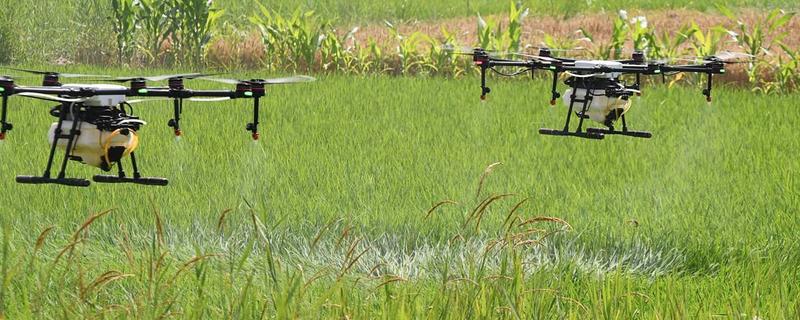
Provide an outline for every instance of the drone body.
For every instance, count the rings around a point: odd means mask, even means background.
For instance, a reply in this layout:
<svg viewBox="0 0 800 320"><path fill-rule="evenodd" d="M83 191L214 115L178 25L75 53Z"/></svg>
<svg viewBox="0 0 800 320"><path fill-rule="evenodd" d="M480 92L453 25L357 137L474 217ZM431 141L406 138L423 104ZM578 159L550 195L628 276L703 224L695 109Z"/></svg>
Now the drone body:
<svg viewBox="0 0 800 320"><path fill-rule="evenodd" d="M632 104L630 97L641 94L641 76L686 72L703 74L707 76L706 85L702 92L707 101L711 102L712 79L714 75L725 73L725 63L735 63L725 59L751 55L730 53L687 60L698 63L671 65L663 61L646 61L643 52L635 51L630 60L579 60L568 58L553 57L549 48L540 48L538 55L515 53L500 53L504 55L514 55L526 58L525 60L498 58L481 48L476 48L468 52L454 52L472 56L476 66L480 68L481 76L481 100L485 99L491 90L487 85L487 71L492 71L502 76L515 76L529 73L533 75L536 70L553 72L550 104L555 105L558 98L562 97L558 90L558 82L561 75L568 75L564 83L570 87L564 94L563 99L568 108L564 129L540 129L539 133L544 135L571 136L592 139L601 139L610 134L644 138L653 137L650 132L629 130L625 117ZM603 124L606 128L584 128L584 122L587 119ZM573 114L578 117L578 125L576 131L571 131L570 125ZM622 80L623 75L635 75L635 81L629 84ZM508 73L497 70L501 68L517 68L514 72ZM622 123L622 130L617 130L615 126L619 119Z"/></svg>
<svg viewBox="0 0 800 320"><path fill-rule="evenodd" d="M176 136L181 136L180 121L184 101L213 102L234 99L253 99L253 120L244 127L252 133L252 138L258 140L259 100L266 94L265 85L313 81L311 77L302 76L267 80L237 80L206 78L213 81L236 84L236 90L191 90L184 87L183 80L206 77L202 74L188 74L148 77L117 78L104 81L130 82L131 86L104 84L59 84L59 73L14 69L44 75L43 85L38 87L17 86L10 77L0 77L0 94L2 101L0 112L0 140L4 139L7 132L14 127L7 121L9 97L18 96L38 99L60 103L50 109L50 114L58 120L51 124L47 135L50 147L47 165L42 176L16 176L17 183L34 184L52 183L71 186L90 186L89 180L66 177L66 168L69 160L76 161L108 172L116 165L118 175L94 175L93 181L103 183L133 183L145 185L168 185L168 179L143 177L139 171L135 151L140 143L138 132L146 122L133 115L132 103L159 100L173 100L173 117L168 123ZM56 178L51 176L57 148L65 152ZM145 81L156 81L169 80L169 87L148 87ZM121 162L128 157L133 171L132 178L126 175ZM129 100L128 97L150 97L155 99L143 99ZM78 77L84 75L61 75L67 77Z"/></svg>
<svg viewBox="0 0 800 320"><path fill-rule="evenodd" d="M563 100L566 107L571 107L576 97L590 97L591 99L583 115L589 119L602 124L608 127L613 127L614 122L621 118L631 107L630 92L621 92L617 94L611 93L607 94L607 88L620 87L624 87L619 79L621 75L620 73L605 73L601 74L576 75L569 78L565 83L571 87L564 92ZM622 67L622 63L614 61L603 61L594 60L590 61L575 61L576 66L587 68L591 68L601 66L612 68L618 68Z"/></svg>

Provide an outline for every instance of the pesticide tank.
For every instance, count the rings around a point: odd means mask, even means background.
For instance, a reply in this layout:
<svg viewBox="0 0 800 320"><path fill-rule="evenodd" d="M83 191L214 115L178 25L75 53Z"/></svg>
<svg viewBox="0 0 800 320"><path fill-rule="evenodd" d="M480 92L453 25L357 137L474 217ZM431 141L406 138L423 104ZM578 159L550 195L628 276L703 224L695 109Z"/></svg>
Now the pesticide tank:
<svg viewBox="0 0 800 320"><path fill-rule="evenodd" d="M73 143L73 151L69 154L73 157L79 157L81 162L88 165L100 168L106 171L110 170L111 164L128 155L135 150L138 145L138 137L134 131L125 129L112 131L107 131L99 130L96 125L85 122L79 122L77 129L81 132L75 139ZM50 128L48 135L48 140L51 145L55 142L55 133L58 123L53 123ZM66 134L72 127L74 121L64 120L62 127L62 134ZM57 146L66 150L68 139L65 138L58 139ZM106 150L110 159L105 159Z"/></svg>

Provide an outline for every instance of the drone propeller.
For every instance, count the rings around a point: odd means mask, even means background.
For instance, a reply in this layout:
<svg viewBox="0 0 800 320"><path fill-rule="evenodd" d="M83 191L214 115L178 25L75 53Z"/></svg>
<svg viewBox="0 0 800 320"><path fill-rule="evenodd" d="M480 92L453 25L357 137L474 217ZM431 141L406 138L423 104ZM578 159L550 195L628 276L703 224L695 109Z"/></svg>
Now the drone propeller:
<svg viewBox="0 0 800 320"><path fill-rule="evenodd" d="M479 48L460 47L460 51L455 48L451 46L442 46L442 49L448 51L452 52L454 54L460 55L475 56L477 50L480 50L488 55L493 56L515 56L527 58L535 60L545 61L550 62L557 62L561 60L555 58L543 56L524 53L515 52L499 51L485 51Z"/></svg>
<svg viewBox="0 0 800 320"><path fill-rule="evenodd" d="M172 79L179 79L188 80L215 75L217 74L190 73L184 74L161 75L153 76L137 76L119 77L112 79L100 80L102 81L122 82L120 83L135 81L162 81Z"/></svg>
<svg viewBox="0 0 800 320"><path fill-rule="evenodd" d="M694 63L706 63L721 62L725 64L730 64L751 63L755 56L747 53L725 51L719 54L712 55L703 57L685 57L673 58L673 60ZM746 60L738 60L740 59L748 59Z"/></svg>
<svg viewBox="0 0 800 320"><path fill-rule="evenodd" d="M16 95L43 100L58 102L67 103L78 103L83 102L87 100L87 98L66 98L55 96L40 93L28 92L24 92Z"/></svg>
<svg viewBox="0 0 800 320"><path fill-rule="evenodd" d="M285 84L298 83L311 82L316 80L315 78L309 76L301 75L297 76L278 78L264 79L242 80L231 79L217 78L199 78L205 80L229 84L238 84L242 83L255 84L263 84L267 85L280 84Z"/></svg>
<svg viewBox="0 0 800 320"><path fill-rule="evenodd" d="M525 49L546 50L550 51L551 52L584 52L588 50L588 49L583 47L567 48L552 48L545 46L526 46Z"/></svg>
<svg viewBox="0 0 800 320"><path fill-rule="evenodd" d="M202 98L196 97L194 98L188 98L183 100L198 102L211 102L226 101L232 99L228 97L222 97ZM169 100L173 100L175 98L162 97L164 98L137 99L133 100L127 100L126 102L130 104L135 104L139 103L152 102Z"/></svg>
<svg viewBox="0 0 800 320"><path fill-rule="evenodd" d="M66 73L62 73L50 71L44 71L27 69L15 68L5 67L6 69L40 75L51 75L63 78L73 78L86 77L107 78L111 76L105 75L96 75L84 74Z"/></svg>

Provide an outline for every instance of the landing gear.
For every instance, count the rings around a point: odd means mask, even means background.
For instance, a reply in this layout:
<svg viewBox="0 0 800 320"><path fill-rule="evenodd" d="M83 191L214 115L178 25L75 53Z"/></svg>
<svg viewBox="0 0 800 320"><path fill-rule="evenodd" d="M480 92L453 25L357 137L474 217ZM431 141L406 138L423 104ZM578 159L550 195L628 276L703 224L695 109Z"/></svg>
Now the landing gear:
<svg viewBox="0 0 800 320"><path fill-rule="evenodd" d="M164 178L154 177L142 177L138 169L136 162L135 154L131 152L130 156L133 170L133 177L127 177L123 169L121 161L117 164L118 168L118 176L108 175L95 175L92 180L99 183L132 183L144 185L161 186L165 186L168 184L168 180Z"/></svg>
<svg viewBox="0 0 800 320"><path fill-rule="evenodd" d="M573 89L570 98L570 105L567 114L565 125L562 130L543 128L539 130L539 134L561 136L572 136L590 139L604 139L604 134L588 131L585 132L582 130L584 119L588 117L585 115L588 108L592 101L592 90L590 89L585 90L586 94L581 98L577 97L577 90ZM569 129L570 122L574 109L576 103L582 103L581 111L576 113L579 119L579 125L575 132L571 132Z"/></svg>
<svg viewBox="0 0 800 320"><path fill-rule="evenodd" d="M63 103L58 109L58 121L56 125L51 145L50 151L46 168L42 176L16 176L16 182L24 184L57 184L69 186L83 187L87 187L91 184L90 180L78 178L66 178L66 168L69 160L82 160L80 157L73 154L77 141L81 134L80 125L82 124L81 117L84 111L82 105L73 103ZM135 156L132 151L130 155L134 173L132 178L126 177L120 161L119 166L119 172L118 176L112 176L98 175L93 178L94 182L107 183L134 183L146 185L154 185L163 186L168 184L168 180L161 178L142 178L136 163ZM59 172L55 178L51 177L51 171L53 166L56 150L60 140L66 140L65 156L62 160ZM69 129L65 128L65 122L70 121Z"/></svg>
<svg viewBox="0 0 800 320"><path fill-rule="evenodd" d="M652 138L652 133L644 131L633 131L628 129L624 114L620 115L624 128L620 131L615 130L612 121L607 121L608 128L587 128L583 132L583 124L584 120L589 118L586 113L592 102L593 96L593 89L586 89L583 97L577 97L577 88L573 88L570 98L570 105L568 110L564 128L562 130L543 128L539 129L539 133L544 135L565 136L573 136L582 138L599 140L604 138L606 134L621 135L642 138ZM576 131L572 132L569 128L571 118L573 111L579 119L579 123ZM582 104L579 112L574 112L576 103Z"/></svg>

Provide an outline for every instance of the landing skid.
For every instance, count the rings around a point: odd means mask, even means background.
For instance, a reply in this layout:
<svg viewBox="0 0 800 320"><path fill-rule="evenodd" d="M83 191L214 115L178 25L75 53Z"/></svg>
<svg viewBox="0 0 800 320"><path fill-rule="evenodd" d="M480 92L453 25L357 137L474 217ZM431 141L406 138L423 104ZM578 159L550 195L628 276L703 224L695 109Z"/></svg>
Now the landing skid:
<svg viewBox="0 0 800 320"><path fill-rule="evenodd" d="M87 187L91 184L89 180L77 178L54 178L34 176L16 176L16 183L27 184L56 184L68 186L81 187Z"/></svg>
<svg viewBox="0 0 800 320"><path fill-rule="evenodd" d="M140 178L124 177L109 175L96 175L93 177L93 181L99 183L131 183L143 185L160 186L164 186L168 185L168 180L164 178L152 177Z"/></svg>
<svg viewBox="0 0 800 320"><path fill-rule="evenodd" d="M563 136L571 136L589 139L601 140L604 139L604 135L602 133L590 132L591 131L583 132L575 132L563 130L550 129L546 128L539 129L539 133L544 135Z"/></svg>
<svg viewBox="0 0 800 320"><path fill-rule="evenodd" d="M652 138L652 133L645 131L637 131L625 130L619 131L611 129L603 128L586 128L587 132L595 133L600 134L607 135L611 134L642 138Z"/></svg>

